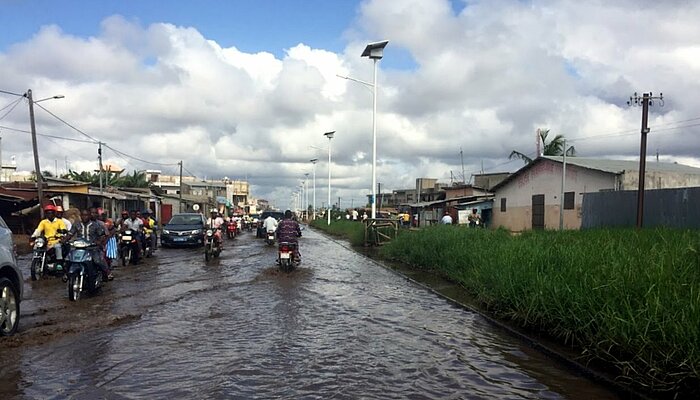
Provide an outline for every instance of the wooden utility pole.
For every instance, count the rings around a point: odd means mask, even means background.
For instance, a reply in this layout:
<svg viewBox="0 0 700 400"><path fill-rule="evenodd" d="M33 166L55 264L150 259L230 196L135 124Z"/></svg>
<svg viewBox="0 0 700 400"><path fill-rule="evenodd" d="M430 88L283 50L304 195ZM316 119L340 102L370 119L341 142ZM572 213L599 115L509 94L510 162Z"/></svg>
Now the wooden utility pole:
<svg viewBox="0 0 700 400"><path fill-rule="evenodd" d="M658 99L663 107L663 95L661 92L659 96L654 97L652 92L644 93L640 98L636 92L628 101L628 105L633 105L642 106L641 142L640 147L639 176L637 199L637 205L636 228L643 228L644 198L645 192L645 180L646 158L647 136L650 130L648 127L648 114L649 106L653 104L653 99Z"/></svg>
<svg viewBox="0 0 700 400"><path fill-rule="evenodd" d="M102 142L98 142L98 153L99 173L99 186L100 194L104 193L103 192L103 174L102 153Z"/></svg>
<svg viewBox="0 0 700 400"><path fill-rule="evenodd" d="M43 179L40 168L38 151L36 131L34 109L34 103L31 89L29 89L25 95L27 97L29 104L30 122L33 153L37 190L41 219L44 219L43 200Z"/></svg>

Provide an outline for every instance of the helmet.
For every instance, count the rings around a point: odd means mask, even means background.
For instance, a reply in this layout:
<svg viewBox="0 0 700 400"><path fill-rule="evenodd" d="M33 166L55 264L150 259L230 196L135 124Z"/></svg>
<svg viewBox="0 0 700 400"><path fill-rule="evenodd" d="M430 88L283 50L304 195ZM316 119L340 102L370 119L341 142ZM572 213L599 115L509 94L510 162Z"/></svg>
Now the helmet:
<svg viewBox="0 0 700 400"><path fill-rule="evenodd" d="M210 209L210 213L218 213L218 210L216 209Z"/></svg>
<svg viewBox="0 0 700 400"><path fill-rule="evenodd" d="M58 212L62 212L64 211L62 207L63 206L57 206L55 208L57 213Z"/></svg>
<svg viewBox="0 0 700 400"><path fill-rule="evenodd" d="M56 211L56 207L52 204L49 204L44 207L44 211L51 211L55 212Z"/></svg>

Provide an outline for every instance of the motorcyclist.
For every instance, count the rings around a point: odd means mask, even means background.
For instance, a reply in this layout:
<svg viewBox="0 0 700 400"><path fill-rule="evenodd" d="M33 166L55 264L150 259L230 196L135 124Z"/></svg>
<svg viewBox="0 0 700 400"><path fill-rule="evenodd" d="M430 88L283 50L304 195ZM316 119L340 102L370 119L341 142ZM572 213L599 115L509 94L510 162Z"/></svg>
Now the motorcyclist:
<svg viewBox="0 0 700 400"><path fill-rule="evenodd" d="M209 228L214 230L214 237L217 244L221 249L223 248L222 243L221 228L224 223L223 217L221 217L216 209L210 209L210 217L207 221L207 225Z"/></svg>
<svg viewBox="0 0 700 400"><path fill-rule="evenodd" d="M114 224L117 230L121 230L124 223L129 217L129 213L127 210L123 210L121 213L121 217L116 220Z"/></svg>
<svg viewBox="0 0 700 400"><path fill-rule="evenodd" d="M156 248L156 235L155 231L156 223L155 219L152 218L152 214L150 209L145 209L142 213L142 219L144 223L144 229L146 240L151 240L151 248L154 249Z"/></svg>
<svg viewBox="0 0 700 400"><path fill-rule="evenodd" d="M57 265L56 269L61 271L62 267L63 256L61 244L59 240L61 235L66 232L66 227L63 221L56 217L56 207L51 204L44 206L45 217L47 217L41 221L31 237L31 243L33 246L33 240L43 234L47 240L47 250L53 248L54 248Z"/></svg>
<svg viewBox="0 0 700 400"><path fill-rule="evenodd" d="M140 251L143 246L143 227L144 229L143 221L139 218L137 216L136 210L130 210L129 218L124 221L122 225L122 230L127 229L131 229L135 233L137 240L138 244L135 258L136 258L137 263L140 257Z"/></svg>
<svg viewBox="0 0 700 400"><path fill-rule="evenodd" d="M272 215L268 215L268 217L264 220L263 225L265 232L274 232L276 231L278 226L278 222Z"/></svg>
<svg viewBox="0 0 700 400"><path fill-rule="evenodd" d="M286 242L295 244L294 256L297 263L301 262L301 258L299 250L298 237L301 237L301 229L299 224L292 219L293 214L290 210L286 210L284 214L284 218L278 223L276 232L279 243Z"/></svg>
<svg viewBox="0 0 700 400"><path fill-rule="evenodd" d="M102 249L104 248L104 243L107 238L103 223L96 218L97 213L86 210L82 210L81 215L81 221L77 222L73 225L71 230L63 240L66 241L83 239L98 246L90 249L93 261L102 271L104 278L112 281L114 277L110 270L104 257L104 253ZM64 274L64 282L68 277ZM93 213L96 217L93 220Z"/></svg>

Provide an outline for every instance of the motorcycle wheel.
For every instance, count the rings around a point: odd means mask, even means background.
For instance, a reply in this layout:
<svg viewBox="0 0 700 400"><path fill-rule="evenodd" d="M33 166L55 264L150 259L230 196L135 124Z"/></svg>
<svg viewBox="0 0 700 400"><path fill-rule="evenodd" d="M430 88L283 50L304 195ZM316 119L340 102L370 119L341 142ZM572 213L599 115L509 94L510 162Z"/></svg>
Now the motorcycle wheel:
<svg viewBox="0 0 700 400"><path fill-rule="evenodd" d="M205 258L205 262L208 262L211 258L211 253L209 249L210 248L206 248L204 254Z"/></svg>
<svg viewBox="0 0 700 400"><path fill-rule="evenodd" d="M35 259L32 261L30 273L32 281L35 281L41 278L42 275L41 270L41 262L43 262L39 259Z"/></svg>
<svg viewBox="0 0 700 400"><path fill-rule="evenodd" d="M127 260L126 255L122 254L121 259L121 266L124 267L127 265Z"/></svg>
<svg viewBox="0 0 700 400"><path fill-rule="evenodd" d="M69 278L68 285L68 296L70 301L78 301L80 297L81 291L79 276L74 275Z"/></svg>
<svg viewBox="0 0 700 400"><path fill-rule="evenodd" d="M9 336L14 334L18 328L20 316L20 303L17 299L18 295L14 286L10 280L6 278L0 278L0 314L3 318L0 322L0 336Z"/></svg>

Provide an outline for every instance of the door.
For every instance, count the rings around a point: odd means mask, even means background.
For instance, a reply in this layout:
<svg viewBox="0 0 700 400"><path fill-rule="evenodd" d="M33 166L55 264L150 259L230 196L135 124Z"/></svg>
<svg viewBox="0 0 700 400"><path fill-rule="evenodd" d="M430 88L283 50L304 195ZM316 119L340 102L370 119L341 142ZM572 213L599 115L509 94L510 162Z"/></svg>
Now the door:
<svg viewBox="0 0 700 400"><path fill-rule="evenodd" d="M164 225L169 222L172 216L172 205L163 203L161 205L161 219L160 223Z"/></svg>
<svg viewBox="0 0 700 400"><path fill-rule="evenodd" d="M532 195L532 229L545 229L545 198L544 194Z"/></svg>

